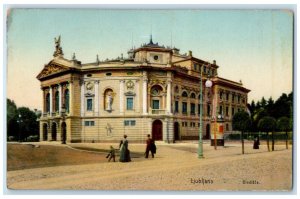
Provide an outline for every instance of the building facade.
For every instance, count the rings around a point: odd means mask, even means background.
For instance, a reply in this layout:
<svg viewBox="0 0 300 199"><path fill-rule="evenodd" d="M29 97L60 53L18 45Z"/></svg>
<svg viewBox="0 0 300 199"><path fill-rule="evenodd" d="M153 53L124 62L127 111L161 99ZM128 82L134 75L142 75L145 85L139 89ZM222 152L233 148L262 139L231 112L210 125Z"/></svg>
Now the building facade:
<svg viewBox="0 0 300 199"><path fill-rule="evenodd" d="M98 57L94 63L88 63L84 64L77 60L74 53L73 59L64 59L59 37L55 42L54 58L44 67L37 77L41 83L43 106L43 113L40 119L40 141L93 142L104 142L119 141L124 134L128 134L128 139L132 141L143 142L150 133L154 139L172 143L176 140L199 139L200 113L202 107L202 134L204 139L211 139L216 126L218 116L222 118L224 131L232 131L231 121L233 114L241 110L246 110L248 89L244 88L242 84L225 79L218 76L218 66L215 61L209 63L193 56L191 51L186 54L180 54L179 49L161 46L151 40L137 49L130 49L126 58L122 56L116 59L100 61ZM212 81L212 87L206 88L205 83L208 78Z"/></svg>

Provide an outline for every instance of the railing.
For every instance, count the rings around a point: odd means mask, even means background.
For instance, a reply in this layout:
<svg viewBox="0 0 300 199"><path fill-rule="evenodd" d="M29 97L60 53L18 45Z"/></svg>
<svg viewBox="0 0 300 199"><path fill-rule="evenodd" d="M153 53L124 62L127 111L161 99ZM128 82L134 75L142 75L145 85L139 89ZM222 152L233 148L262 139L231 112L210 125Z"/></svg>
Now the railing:
<svg viewBox="0 0 300 199"><path fill-rule="evenodd" d="M63 115L61 112L52 112L51 115L48 111L48 113L44 113L43 112L42 117L58 117L58 116L62 117ZM69 112L66 112L65 114L64 112L64 116L69 116Z"/></svg>
<svg viewBox="0 0 300 199"><path fill-rule="evenodd" d="M154 114L161 115L166 114L166 110L162 109L152 109L151 113Z"/></svg>

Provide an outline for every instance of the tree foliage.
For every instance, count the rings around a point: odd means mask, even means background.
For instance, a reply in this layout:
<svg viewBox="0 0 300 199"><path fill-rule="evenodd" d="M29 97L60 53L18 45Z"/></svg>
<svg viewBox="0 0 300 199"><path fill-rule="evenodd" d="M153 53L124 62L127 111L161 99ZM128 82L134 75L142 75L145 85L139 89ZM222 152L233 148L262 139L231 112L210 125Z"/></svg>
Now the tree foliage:
<svg viewBox="0 0 300 199"><path fill-rule="evenodd" d="M8 138L10 136L17 137L18 133L18 128L17 117L18 113L17 111L17 107L14 101L7 99L7 129L8 135L7 133Z"/></svg>
<svg viewBox="0 0 300 199"><path fill-rule="evenodd" d="M249 106L248 106L251 113L252 125L250 129L248 130L255 132L259 131L258 124L261 119L267 116L275 118L277 120L282 117L285 117L289 119L290 125L291 126L292 126L293 120L293 92L289 93L288 95L284 93L275 101L271 97L266 101L264 97L259 101L255 102L253 100ZM277 128L276 130L281 130Z"/></svg>
<svg viewBox="0 0 300 199"><path fill-rule="evenodd" d="M263 118L259 120L258 124L258 128L260 131L267 132L271 132L275 131L276 127L276 122L275 118L268 116L267 116L263 117Z"/></svg>
<svg viewBox="0 0 300 199"><path fill-rule="evenodd" d="M233 130L243 131L242 132L248 131L251 126L251 119L248 113L244 111L240 111L240 112L235 113L232 119L232 126Z"/></svg>
<svg viewBox="0 0 300 199"><path fill-rule="evenodd" d="M13 100L7 99L7 138L14 137L14 141L15 140L25 141L29 136L38 136L39 134L39 124L37 120L38 116L35 113L35 112L26 107L22 107L18 108L17 107Z"/></svg>
<svg viewBox="0 0 300 199"><path fill-rule="evenodd" d="M291 127L290 123L290 119L287 117L282 117L278 119L277 124L277 128L281 131L285 131L283 132L290 131L292 127Z"/></svg>

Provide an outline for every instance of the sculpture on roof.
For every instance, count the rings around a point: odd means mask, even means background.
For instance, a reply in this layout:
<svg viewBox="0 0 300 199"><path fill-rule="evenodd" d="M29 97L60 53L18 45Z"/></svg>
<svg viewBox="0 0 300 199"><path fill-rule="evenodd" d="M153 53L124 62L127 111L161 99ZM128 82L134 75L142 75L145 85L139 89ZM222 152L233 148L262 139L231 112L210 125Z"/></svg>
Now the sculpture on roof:
<svg viewBox="0 0 300 199"><path fill-rule="evenodd" d="M60 44L61 39L60 34L58 38L54 38L55 42L55 51L53 55L54 57L63 56L63 52L61 47Z"/></svg>

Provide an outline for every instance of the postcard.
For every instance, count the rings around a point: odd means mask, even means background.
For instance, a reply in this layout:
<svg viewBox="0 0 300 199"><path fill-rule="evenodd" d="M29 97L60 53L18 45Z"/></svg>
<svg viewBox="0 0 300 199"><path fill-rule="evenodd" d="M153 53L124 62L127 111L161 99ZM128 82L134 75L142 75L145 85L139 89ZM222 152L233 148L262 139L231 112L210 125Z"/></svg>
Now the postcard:
<svg viewBox="0 0 300 199"><path fill-rule="evenodd" d="M111 9L85 8L15 8L7 8L7 50L7 80L6 91L7 125L6 144L7 148L6 179L7 189L11 191L29 190L36 191L54 190L115 191L193 191L200 194L206 191L218 192L257 191L292 193L294 184L293 155L295 141L293 132L294 98L293 94L294 12L288 9Z"/></svg>

